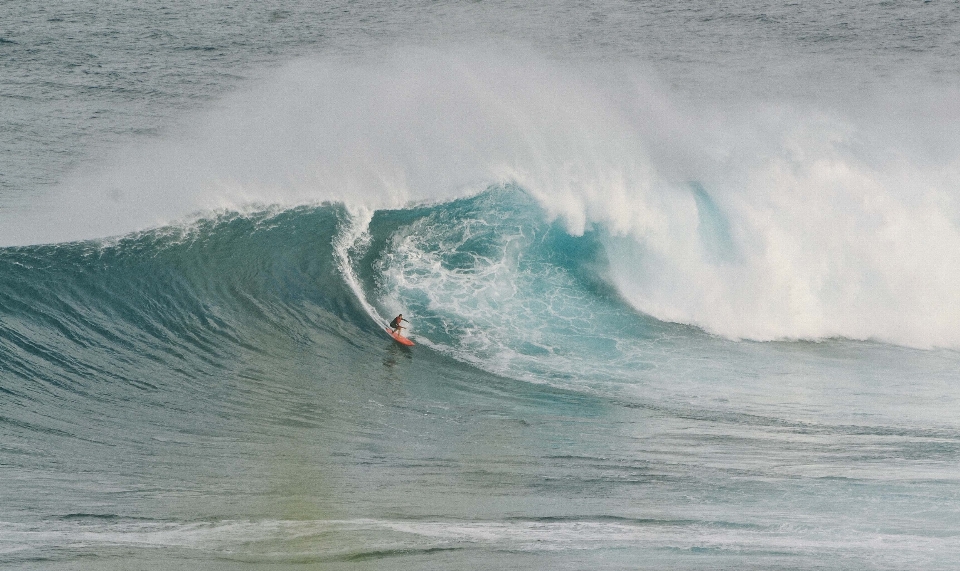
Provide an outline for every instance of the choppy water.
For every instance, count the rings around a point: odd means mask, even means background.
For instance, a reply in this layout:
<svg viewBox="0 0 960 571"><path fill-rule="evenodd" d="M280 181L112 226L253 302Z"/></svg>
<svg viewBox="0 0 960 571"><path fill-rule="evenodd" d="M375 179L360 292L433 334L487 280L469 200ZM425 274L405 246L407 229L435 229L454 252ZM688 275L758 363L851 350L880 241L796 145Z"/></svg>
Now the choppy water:
<svg viewBox="0 0 960 571"><path fill-rule="evenodd" d="M209 6L169 3L0 5L0 528L0 564L13 569L324 568L443 569L951 569L960 558L960 384L960 293L960 130L960 11L954 3L683 4L377 4L255 3ZM397 346L382 333L380 323L401 311L412 321L413 350Z"/></svg>

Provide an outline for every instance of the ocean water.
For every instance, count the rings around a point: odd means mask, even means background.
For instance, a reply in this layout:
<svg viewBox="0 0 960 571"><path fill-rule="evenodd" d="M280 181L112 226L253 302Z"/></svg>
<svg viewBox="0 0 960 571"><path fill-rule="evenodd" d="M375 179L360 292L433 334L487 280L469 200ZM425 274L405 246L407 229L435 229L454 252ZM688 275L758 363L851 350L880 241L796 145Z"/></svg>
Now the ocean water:
<svg viewBox="0 0 960 571"><path fill-rule="evenodd" d="M481 3L147 2L0 3L0 567L7 569L783 569L955 569L960 558L960 65L960 7L954 2L485 2ZM381 329L399 311L409 319L414 348L397 346Z"/></svg>

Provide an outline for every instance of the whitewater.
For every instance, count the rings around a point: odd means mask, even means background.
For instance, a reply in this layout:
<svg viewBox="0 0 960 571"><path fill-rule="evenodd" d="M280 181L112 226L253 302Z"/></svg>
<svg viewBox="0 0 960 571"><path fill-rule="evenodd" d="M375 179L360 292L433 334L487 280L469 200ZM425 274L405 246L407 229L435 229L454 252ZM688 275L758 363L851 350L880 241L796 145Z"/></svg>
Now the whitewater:
<svg viewBox="0 0 960 571"><path fill-rule="evenodd" d="M197 6L187 3L4 5L0 26L0 562L9 569L583 569L951 569L960 558L960 382L960 96L960 9L949 3L684 4L634 3L335 4L288 1ZM411 320L412 350L390 341L382 326L400 311Z"/></svg>

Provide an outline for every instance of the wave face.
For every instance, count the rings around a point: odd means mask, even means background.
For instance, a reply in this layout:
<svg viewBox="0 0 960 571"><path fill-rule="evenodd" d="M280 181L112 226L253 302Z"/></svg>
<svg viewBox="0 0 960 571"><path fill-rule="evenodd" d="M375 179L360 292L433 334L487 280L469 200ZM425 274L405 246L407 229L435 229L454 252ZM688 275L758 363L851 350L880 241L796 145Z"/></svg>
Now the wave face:
<svg viewBox="0 0 960 571"><path fill-rule="evenodd" d="M298 321L304 331L312 321L309 311L333 311L342 318L357 320L356 303L343 288L331 263L330 235L336 231L336 209L322 208L243 216L229 215L183 227L175 227L135 235L112 242L88 242L8 249L3 251L4 371L28 380L49 369L49 378L65 386L83 385L107 370L119 382L135 385L149 363L169 364L168 359L183 359L183 370L215 368L236 349L249 346L249 329L271 328L281 330ZM96 356L102 363L90 362L81 356Z"/></svg>

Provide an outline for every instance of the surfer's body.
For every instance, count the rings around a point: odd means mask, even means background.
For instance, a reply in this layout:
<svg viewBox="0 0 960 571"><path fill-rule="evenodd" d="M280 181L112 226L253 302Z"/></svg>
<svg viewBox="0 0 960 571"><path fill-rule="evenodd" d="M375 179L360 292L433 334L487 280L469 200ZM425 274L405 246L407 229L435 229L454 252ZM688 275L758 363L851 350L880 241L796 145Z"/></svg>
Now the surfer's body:
<svg viewBox="0 0 960 571"><path fill-rule="evenodd" d="M390 322L389 327L386 331L394 338L394 340L403 345L410 346L414 345L413 341L410 340L400 334L400 332L404 327L400 324L403 322L410 322L403 318L402 314L400 314Z"/></svg>
<svg viewBox="0 0 960 571"><path fill-rule="evenodd" d="M409 322L408 320L404 319L401 313L391 321L390 326L395 333L399 334L403 327L400 322Z"/></svg>

